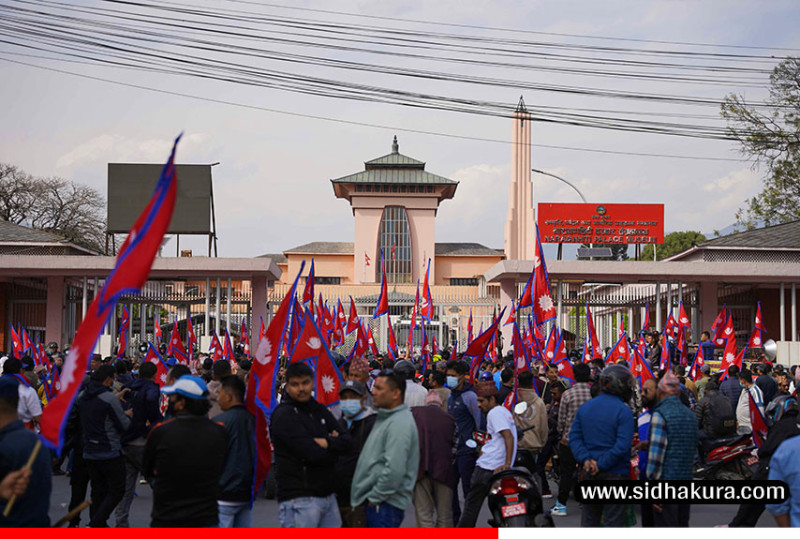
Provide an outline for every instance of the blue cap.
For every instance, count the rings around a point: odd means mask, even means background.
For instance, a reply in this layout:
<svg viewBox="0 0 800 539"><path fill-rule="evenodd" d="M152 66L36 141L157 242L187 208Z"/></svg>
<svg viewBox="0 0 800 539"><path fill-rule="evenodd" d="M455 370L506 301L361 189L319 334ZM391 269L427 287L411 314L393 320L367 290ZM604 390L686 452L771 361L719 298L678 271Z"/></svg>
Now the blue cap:
<svg viewBox="0 0 800 539"><path fill-rule="evenodd" d="M207 399L208 393L208 388L202 378L191 375L183 375L171 386L162 387L161 392L168 395L173 394L178 394L188 398L202 400Z"/></svg>

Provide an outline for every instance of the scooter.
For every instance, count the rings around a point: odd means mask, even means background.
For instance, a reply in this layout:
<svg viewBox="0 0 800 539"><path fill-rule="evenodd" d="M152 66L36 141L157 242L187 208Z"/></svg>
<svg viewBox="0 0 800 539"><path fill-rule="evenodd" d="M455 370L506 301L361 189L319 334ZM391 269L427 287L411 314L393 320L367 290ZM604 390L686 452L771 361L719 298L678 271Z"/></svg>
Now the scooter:
<svg viewBox="0 0 800 539"><path fill-rule="evenodd" d="M710 448L704 462L700 463L695 467L694 474L695 479L740 480L750 479L758 463L758 458L754 453L755 446L752 441L752 436L748 435L738 435L709 441L706 445Z"/></svg>

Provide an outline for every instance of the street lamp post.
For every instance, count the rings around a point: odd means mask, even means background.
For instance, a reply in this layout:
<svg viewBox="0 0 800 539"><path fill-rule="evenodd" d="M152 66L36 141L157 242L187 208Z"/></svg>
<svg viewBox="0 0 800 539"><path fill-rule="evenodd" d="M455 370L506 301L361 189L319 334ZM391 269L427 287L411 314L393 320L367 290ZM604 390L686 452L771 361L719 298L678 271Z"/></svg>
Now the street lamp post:
<svg viewBox="0 0 800 539"><path fill-rule="evenodd" d="M583 202L587 203L588 201L578 188L570 182L563 178L557 175L551 173L536 169L531 168L531 171L540 174L552 177L564 183L573 189L580 197ZM561 260L562 256L562 249L563 245L560 241L558 247L557 260ZM593 243L590 243L590 249L593 245ZM594 258L590 257L589 259L591 260Z"/></svg>

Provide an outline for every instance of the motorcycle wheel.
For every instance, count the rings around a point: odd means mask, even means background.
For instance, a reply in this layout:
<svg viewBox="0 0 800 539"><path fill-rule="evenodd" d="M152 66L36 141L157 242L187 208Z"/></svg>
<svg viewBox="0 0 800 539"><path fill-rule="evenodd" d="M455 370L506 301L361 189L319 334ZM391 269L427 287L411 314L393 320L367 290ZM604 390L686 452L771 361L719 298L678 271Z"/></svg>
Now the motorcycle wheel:
<svg viewBox="0 0 800 539"><path fill-rule="evenodd" d="M504 522L504 527L511 528L522 528L526 527L527 523L527 515L517 515L515 516L506 518Z"/></svg>
<svg viewBox="0 0 800 539"><path fill-rule="evenodd" d="M722 480L733 480L737 481L744 480L744 477L739 473L728 470L719 470L715 476L715 479Z"/></svg>

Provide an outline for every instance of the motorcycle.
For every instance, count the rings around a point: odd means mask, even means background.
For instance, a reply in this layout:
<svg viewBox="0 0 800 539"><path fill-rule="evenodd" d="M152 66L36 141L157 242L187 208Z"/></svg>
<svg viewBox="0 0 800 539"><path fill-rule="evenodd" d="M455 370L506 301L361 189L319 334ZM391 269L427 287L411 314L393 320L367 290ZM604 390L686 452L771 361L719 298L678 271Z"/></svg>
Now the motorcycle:
<svg viewBox="0 0 800 539"><path fill-rule="evenodd" d="M712 440L703 445L708 448L708 454L703 462L697 464L693 474L696 479L739 480L745 480L750 478L758 464L758 457L754 454L755 446L752 441L751 435L747 434Z"/></svg>

